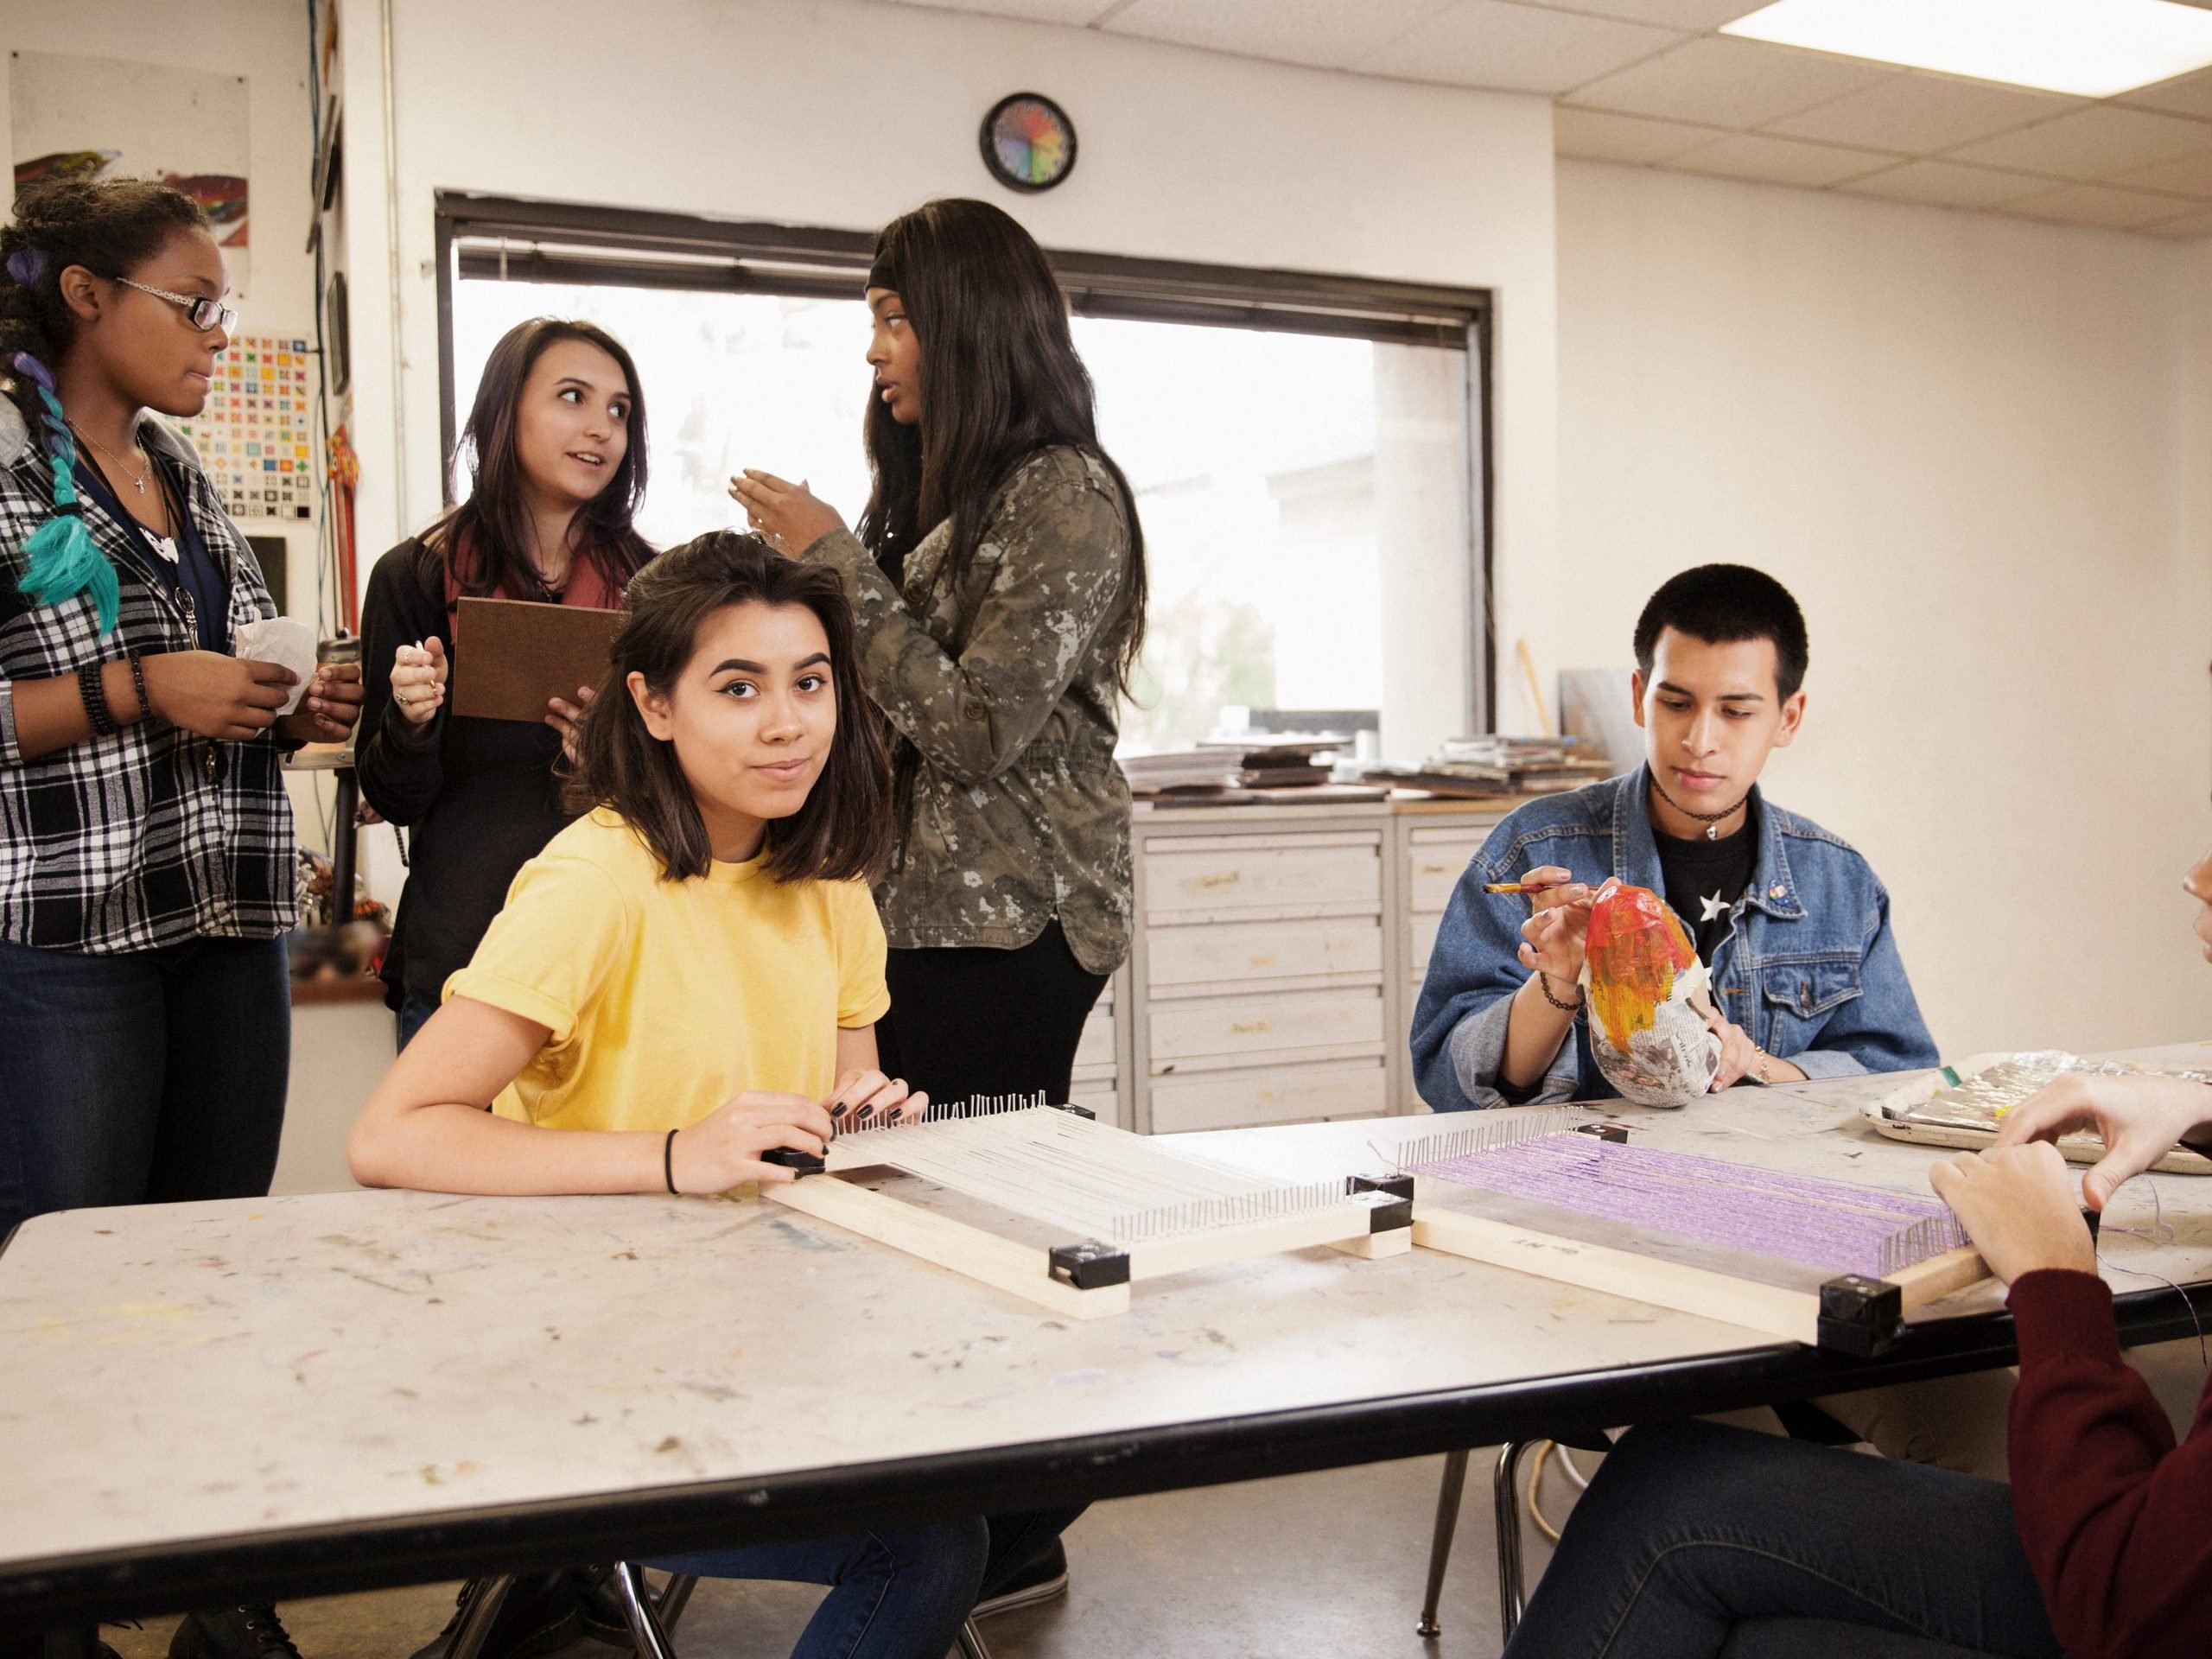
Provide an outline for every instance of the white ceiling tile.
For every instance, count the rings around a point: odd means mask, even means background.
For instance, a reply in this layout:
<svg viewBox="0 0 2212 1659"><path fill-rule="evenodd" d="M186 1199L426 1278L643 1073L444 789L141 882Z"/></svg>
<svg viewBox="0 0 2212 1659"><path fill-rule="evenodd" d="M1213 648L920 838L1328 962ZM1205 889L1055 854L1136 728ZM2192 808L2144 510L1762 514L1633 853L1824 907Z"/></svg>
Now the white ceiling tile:
<svg viewBox="0 0 2212 1659"><path fill-rule="evenodd" d="M2108 182L2126 187L2212 200L2212 149L2165 162L2115 175Z"/></svg>
<svg viewBox="0 0 2212 1659"><path fill-rule="evenodd" d="M1611 114L1554 107L1554 151L1560 156L1643 165L1667 162L1700 146L1712 143L1722 135L1711 129Z"/></svg>
<svg viewBox="0 0 2212 1659"><path fill-rule="evenodd" d="M1707 31L1760 9L1768 0L1524 0L1528 3L1700 32Z"/></svg>
<svg viewBox="0 0 2212 1659"><path fill-rule="evenodd" d="M2079 180L2094 179L2169 160L2212 146L2212 125L2101 104L2052 120L1950 150L1946 158Z"/></svg>
<svg viewBox="0 0 2212 1659"><path fill-rule="evenodd" d="M1049 23L1083 27L1090 25L1114 9L1116 0L889 0L893 3L936 10L954 10Z"/></svg>
<svg viewBox="0 0 2212 1659"><path fill-rule="evenodd" d="M2027 197L2005 206L2005 213L2054 222L2126 229L2139 228L2192 214L2196 211L2190 203L2171 198L2133 193L2102 186L2067 185L2044 194Z"/></svg>
<svg viewBox="0 0 2212 1659"><path fill-rule="evenodd" d="M1452 0L1135 0L1111 14L1101 26L1108 31L1253 57L1340 69L1369 56L1451 4Z"/></svg>
<svg viewBox="0 0 2212 1659"><path fill-rule="evenodd" d="M1415 26L1376 54L1350 66L1363 72L1478 87L1553 93L1578 86L1681 42L1687 36L1679 32L1490 0L1460 0L1447 10Z"/></svg>
<svg viewBox="0 0 2212 1659"><path fill-rule="evenodd" d="M1936 161L1911 161L1838 187L1845 192L1895 200L1966 208L1992 207L2035 194L2048 193L2047 181L2031 175L2018 175Z"/></svg>
<svg viewBox="0 0 2212 1659"><path fill-rule="evenodd" d="M1773 124L1767 130L1783 136L1878 149L1915 156L1971 142L2087 105L2084 100L1924 73L1905 73Z"/></svg>
<svg viewBox="0 0 2212 1659"><path fill-rule="evenodd" d="M1705 36L1571 92L1569 101L1580 106L1740 129L1762 126L1897 74L1898 71L1726 37Z"/></svg>
<svg viewBox="0 0 2212 1659"><path fill-rule="evenodd" d="M1876 154L1754 134L1732 134L1670 162L1669 169L1769 182L1815 188L1834 185L1885 166L1887 159Z"/></svg>
<svg viewBox="0 0 2212 1659"><path fill-rule="evenodd" d="M2118 101L2130 105L2212 120L2212 71L2201 71L2180 78L2120 94Z"/></svg>

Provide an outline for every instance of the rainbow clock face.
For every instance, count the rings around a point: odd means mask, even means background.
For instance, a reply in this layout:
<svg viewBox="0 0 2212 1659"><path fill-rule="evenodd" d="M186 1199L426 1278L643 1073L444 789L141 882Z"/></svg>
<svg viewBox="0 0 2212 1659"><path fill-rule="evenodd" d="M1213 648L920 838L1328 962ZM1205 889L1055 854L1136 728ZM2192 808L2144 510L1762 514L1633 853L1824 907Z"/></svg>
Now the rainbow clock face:
<svg viewBox="0 0 2212 1659"><path fill-rule="evenodd" d="M1026 92L1007 96L994 106L983 122L980 135L982 152L988 170L1001 181L1016 189L1033 192L1048 189L1066 179L1076 161L1077 137L1072 123L1058 105L1039 94Z"/></svg>

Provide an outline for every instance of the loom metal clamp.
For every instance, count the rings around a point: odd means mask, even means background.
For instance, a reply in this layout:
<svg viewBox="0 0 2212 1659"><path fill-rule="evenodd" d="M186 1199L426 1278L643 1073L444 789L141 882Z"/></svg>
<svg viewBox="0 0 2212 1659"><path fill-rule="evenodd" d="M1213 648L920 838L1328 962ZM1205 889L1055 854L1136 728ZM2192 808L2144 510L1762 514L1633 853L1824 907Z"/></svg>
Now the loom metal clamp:
<svg viewBox="0 0 2212 1659"><path fill-rule="evenodd" d="M1878 1357L1902 1341L1905 1334L1901 1288L1896 1285L1851 1274L1827 1281L1821 1287L1816 1343L1819 1349L1862 1358Z"/></svg>
<svg viewBox="0 0 2212 1659"><path fill-rule="evenodd" d="M760 1157L760 1162L793 1171L796 1178L802 1179L809 1175L826 1173L826 1160L821 1156L791 1147L775 1147L764 1152Z"/></svg>
<svg viewBox="0 0 2212 1659"><path fill-rule="evenodd" d="M1347 1197L1370 1192L1377 1196L1370 1215L1370 1234L1378 1234L1412 1227L1414 1218L1414 1179L1409 1173L1370 1176L1347 1177Z"/></svg>
<svg viewBox="0 0 2212 1659"><path fill-rule="evenodd" d="M1051 1248L1048 1255L1050 1277L1081 1291L1130 1283L1130 1259L1127 1252L1111 1244L1095 1240Z"/></svg>

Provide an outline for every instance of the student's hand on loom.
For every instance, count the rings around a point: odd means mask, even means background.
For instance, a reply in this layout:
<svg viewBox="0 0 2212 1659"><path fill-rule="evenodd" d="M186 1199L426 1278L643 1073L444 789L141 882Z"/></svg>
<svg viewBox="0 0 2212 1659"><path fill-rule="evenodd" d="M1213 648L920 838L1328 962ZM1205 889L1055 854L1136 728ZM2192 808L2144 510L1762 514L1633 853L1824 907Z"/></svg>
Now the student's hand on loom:
<svg viewBox="0 0 2212 1659"><path fill-rule="evenodd" d="M841 514L813 495L804 480L795 485L766 472L748 468L731 479L729 494L746 508L751 528L783 555L796 558L821 537L846 527Z"/></svg>
<svg viewBox="0 0 2212 1659"><path fill-rule="evenodd" d="M579 743L582 721L585 710L596 696L592 687L580 685L577 690L577 702L574 704L558 697L549 699L549 712L543 721L560 734L564 755L571 766L580 762Z"/></svg>
<svg viewBox="0 0 2212 1659"><path fill-rule="evenodd" d="M2152 1167L2185 1135L2212 1121L2212 1086L2184 1078L2073 1073L2063 1075L2005 1113L1995 1145L2001 1148L2056 1141L2062 1134L2093 1129L2105 1143L2106 1155L2082 1180L2082 1197L2090 1208L2101 1212L2120 1185Z"/></svg>
<svg viewBox="0 0 2212 1659"><path fill-rule="evenodd" d="M358 721L364 696L359 664L319 664L296 711L280 722L285 736L306 742L343 742Z"/></svg>
<svg viewBox="0 0 2212 1659"><path fill-rule="evenodd" d="M405 720L420 727L433 719L443 703L449 670L442 640L435 635L420 644L397 647L391 680L392 702Z"/></svg>
<svg viewBox="0 0 2212 1659"><path fill-rule="evenodd" d="M747 1091L735 1096L699 1122L678 1132L668 1149L668 1170L678 1193L705 1195L721 1193L746 1182L776 1183L797 1179L794 1172L760 1161L762 1152L785 1147L823 1157L834 1131L829 1115L821 1104L804 1096L771 1091Z"/></svg>
<svg viewBox="0 0 2212 1659"><path fill-rule="evenodd" d="M911 1090L903 1079L890 1078L876 1069L849 1071L840 1078L825 1108L839 1128L846 1128L863 1122L874 1125L891 1118L918 1118L927 1109L927 1095Z"/></svg>
<svg viewBox="0 0 2212 1659"><path fill-rule="evenodd" d="M1955 1212L1993 1274L2009 1284L2026 1273L2049 1268L2096 1273L2095 1247L2082 1216L2074 1184L2063 1156L2051 1145L2037 1143L1961 1154L1935 1165L1930 1171L1930 1185Z"/></svg>
<svg viewBox="0 0 2212 1659"><path fill-rule="evenodd" d="M1524 887L1542 884L1542 891L1531 893L1532 917L1520 928L1523 942L1517 953L1522 964L1532 971L1541 971L1559 987L1572 987L1578 982L1584 966L1586 941L1593 896L1588 885L1573 880L1572 873L1563 868L1546 866L1533 870L1522 879Z"/></svg>
<svg viewBox="0 0 2212 1659"><path fill-rule="evenodd" d="M243 742L272 728L298 677L280 664L198 650L145 656L141 664L150 713L173 725L218 741Z"/></svg>

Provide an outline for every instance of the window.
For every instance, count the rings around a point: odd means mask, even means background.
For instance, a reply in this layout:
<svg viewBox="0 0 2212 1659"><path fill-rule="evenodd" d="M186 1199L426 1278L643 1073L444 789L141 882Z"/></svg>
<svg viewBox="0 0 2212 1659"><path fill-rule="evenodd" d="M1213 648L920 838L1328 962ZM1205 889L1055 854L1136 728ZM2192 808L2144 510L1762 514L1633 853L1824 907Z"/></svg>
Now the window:
<svg viewBox="0 0 2212 1659"><path fill-rule="evenodd" d="M1446 737L1486 727L1490 669L1484 606L1483 315L1479 295L1055 254L1075 308L1074 338L1097 387L1101 439L1130 478L1147 536L1152 600L1135 705L1124 709L1125 750L1184 747L1246 717L1268 728L1374 727L1384 754L1417 760ZM725 493L729 474L748 465L801 479L854 520L868 489L860 435L867 395L866 237L449 198L441 202L448 446L493 344L513 323L539 315L585 316L613 332L637 358L650 417L651 481L640 530L659 546L743 519Z"/></svg>

